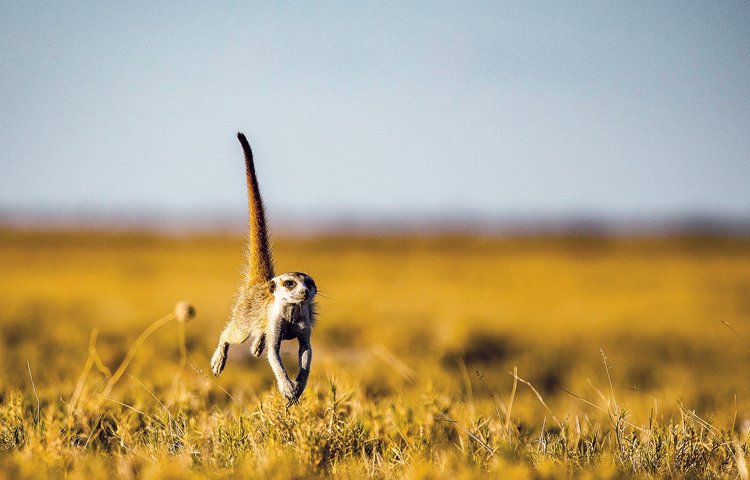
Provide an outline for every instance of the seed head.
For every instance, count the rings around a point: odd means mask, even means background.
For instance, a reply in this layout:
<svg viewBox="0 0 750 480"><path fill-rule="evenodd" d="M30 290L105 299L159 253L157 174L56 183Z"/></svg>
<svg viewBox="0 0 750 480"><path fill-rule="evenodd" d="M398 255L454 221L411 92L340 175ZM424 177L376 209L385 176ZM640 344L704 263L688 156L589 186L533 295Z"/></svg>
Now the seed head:
<svg viewBox="0 0 750 480"><path fill-rule="evenodd" d="M177 320L181 322L187 322L195 317L195 310L193 306L189 302L185 301L179 301L175 306L174 312Z"/></svg>

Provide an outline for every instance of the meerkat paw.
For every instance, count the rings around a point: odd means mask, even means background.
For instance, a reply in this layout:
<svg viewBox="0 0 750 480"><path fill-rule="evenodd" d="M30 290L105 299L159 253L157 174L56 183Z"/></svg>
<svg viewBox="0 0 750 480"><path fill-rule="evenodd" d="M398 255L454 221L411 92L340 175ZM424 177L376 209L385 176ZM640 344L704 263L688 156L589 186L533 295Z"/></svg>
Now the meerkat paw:
<svg viewBox="0 0 750 480"><path fill-rule="evenodd" d="M295 403L297 399L296 394L296 387L289 379L284 382L278 382L278 388L280 392L284 397L286 399L290 402Z"/></svg>
<svg viewBox="0 0 750 480"><path fill-rule="evenodd" d="M299 400L299 399L302 395L306 387L306 382L303 382L298 380L294 382L294 394L295 400Z"/></svg>
<svg viewBox="0 0 750 480"><path fill-rule="evenodd" d="M219 345L213 355L211 361L211 368L215 376L219 376L223 370L225 366L227 357L228 344L223 345Z"/></svg>

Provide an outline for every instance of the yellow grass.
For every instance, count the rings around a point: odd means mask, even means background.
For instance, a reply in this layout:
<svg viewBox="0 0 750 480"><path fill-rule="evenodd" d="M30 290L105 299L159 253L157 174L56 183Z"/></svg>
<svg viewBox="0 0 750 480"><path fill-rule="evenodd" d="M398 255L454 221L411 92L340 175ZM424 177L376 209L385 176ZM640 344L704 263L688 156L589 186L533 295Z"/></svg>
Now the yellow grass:
<svg viewBox="0 0 750 480"><path fill-rule="evenodd" d="M511 477L642 475L665 476L746 475L750 405L750 239L690 237L629 239L586 237L493 238L464 236L274 238L277 271L303 271L313 276L322 292L319 324L313 336L313 367L309 386L300 406L285 410L265 361L249 357L247 346L233 347L225 373L217 380L210 376L208 362L240 278L242 238L229 236L169 237L136 233L2 231L0 241L0 472L10 476L91 477L113 468L120 478L161 478L166 474L216 477L250 475L278 477L337 474L342 477L475 476L487 471ZM137 346L119 378L111 379L141 333L184 298L196 306L197 318L186 324L184 345L176 322L170 320ZM296 345L289 344L283 361L295 370ZM649 445L649 438L666 441L665 451ZM99 332L90 349L91 332Z"/></svg>

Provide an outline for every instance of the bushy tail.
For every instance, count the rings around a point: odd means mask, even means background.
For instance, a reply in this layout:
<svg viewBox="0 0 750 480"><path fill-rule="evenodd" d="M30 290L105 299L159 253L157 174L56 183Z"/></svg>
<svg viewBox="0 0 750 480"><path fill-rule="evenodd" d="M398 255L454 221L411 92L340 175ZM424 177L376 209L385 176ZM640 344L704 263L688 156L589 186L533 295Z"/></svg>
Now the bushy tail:
<svg viewBox="0 0 750 480"><path fill-rule="evenodd" d="M243 148L245 157L249 215L248 264L248 280L250 284L264 282L274 277L274 271L271 250L266 225L265 214L254 166L252 150L246 138L243 133L238 132L237 136Z"/></svg>

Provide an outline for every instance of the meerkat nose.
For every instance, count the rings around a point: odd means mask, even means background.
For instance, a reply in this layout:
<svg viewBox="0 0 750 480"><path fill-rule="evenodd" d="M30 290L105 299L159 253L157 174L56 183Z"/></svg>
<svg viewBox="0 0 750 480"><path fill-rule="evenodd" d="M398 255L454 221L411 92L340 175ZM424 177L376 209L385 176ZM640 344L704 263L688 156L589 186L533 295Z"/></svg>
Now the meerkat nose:
<svg viewBox="0 0 750 480"><path fill-rule="evenodd" d="M303 300L307 300L309 298L310 294L309 290L307 289L306 288L303 292Z"/></svg>

